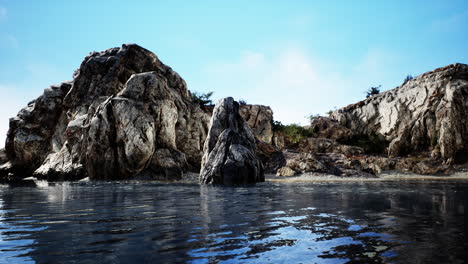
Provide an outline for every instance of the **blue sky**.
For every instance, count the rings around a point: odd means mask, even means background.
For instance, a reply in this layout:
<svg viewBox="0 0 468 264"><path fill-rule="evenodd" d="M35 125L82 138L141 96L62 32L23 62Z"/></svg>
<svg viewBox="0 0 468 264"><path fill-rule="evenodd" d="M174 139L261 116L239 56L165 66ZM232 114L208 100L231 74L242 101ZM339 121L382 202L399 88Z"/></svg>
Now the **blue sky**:
<svg viewBox="0 0 468 264"><path fill-rule="evenodd" d="M215 100L228 95L251 103L271 105L275 118L285 123L306 123L305 115L322 114L331 109L353 103L366 97L364 91L371 86L382 85L383 90L391 89L399 85L407 74L417 75L441 66L457 62L468 63L468 1L253 1L76 1L52 1L0 0L0 145L2 147L8 126L8 118L13 116L29 101L40 95L43 89L52 84L71 79L72 73L90 51L98 51L128 43L136 43L156 53L160 59L179 73L186 80L190 90L203 92L214 91Z"/></svg>

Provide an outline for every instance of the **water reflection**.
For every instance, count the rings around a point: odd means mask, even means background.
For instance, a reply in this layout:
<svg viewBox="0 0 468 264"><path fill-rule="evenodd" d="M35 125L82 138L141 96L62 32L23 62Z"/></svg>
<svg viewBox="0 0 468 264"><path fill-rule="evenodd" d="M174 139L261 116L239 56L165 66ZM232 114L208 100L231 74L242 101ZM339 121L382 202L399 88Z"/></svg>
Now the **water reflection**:
<svg viewBox="0 0 468 264"><path fill-rule="evenodd" d="M403 182L328 183L267 183L241 188L141 182L108 183L104 182L53 183L35 188L27 187L16 188L0 187L0 263L68 263L72 262L87 263L137 263L141 262L160 263L463 263L466 245L464 210L468 193L468 184L461 182Z"/></svg>

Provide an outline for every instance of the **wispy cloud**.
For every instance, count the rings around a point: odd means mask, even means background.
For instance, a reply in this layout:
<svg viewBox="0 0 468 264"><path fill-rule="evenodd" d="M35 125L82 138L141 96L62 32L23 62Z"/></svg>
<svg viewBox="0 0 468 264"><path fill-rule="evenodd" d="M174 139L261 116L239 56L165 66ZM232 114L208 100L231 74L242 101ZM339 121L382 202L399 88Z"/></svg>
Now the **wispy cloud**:
<svg viewBox="0 0 468 264"><path fill-rule="evenodd" d="M244 99L251 103L258 103L272 106L276 120L280 120L284 123L299 123L306 124L306 116L310 114L323 114L336 106L341 107L365 98L363 92L372 85L385 84L385 80L391 79L387 73L389 68L398 65L399 55L377 49L371 50L362 56L360 60L356 62L354 67L348 69L343 73L335 62L318 60L301 48L289 47L273 55L255 51L244 51L235 62L215 63L206 67L202 74L205 80L210 79L206 89L216 91L216 97L233 96L239 99Z"/></svg>

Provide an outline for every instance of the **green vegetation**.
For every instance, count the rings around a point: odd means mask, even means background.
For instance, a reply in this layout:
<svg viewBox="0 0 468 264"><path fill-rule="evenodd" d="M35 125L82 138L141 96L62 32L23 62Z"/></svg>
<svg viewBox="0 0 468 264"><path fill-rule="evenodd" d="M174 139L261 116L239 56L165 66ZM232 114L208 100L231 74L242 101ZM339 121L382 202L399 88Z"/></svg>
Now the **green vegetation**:
<svg viewBox="0 0 468 264"><path fill-rule="evenodd" d="M367 93L366 96L366 98L368 98L372 96L380 93L380 91L381 85L378 86L369 88L366 93Z"/></svg>
<svg viewBox="0 0 468 264"><path fill-rule="evenodd" d="M297 124L284 125L280 122L278 121L274 121L273 124L273 129L275 132L279 132L283 134L286 139L289 143L294 145L299 143L302 140L308 137L312 137L314 135L313 131L309 128L304 127Z"/></svg>
<svg viewBox="0 0 468 264"><path fill-rule="evenodd" d="M210 99L213 94L213 92L204 93L192 92L191 94L192 98L192 102L193 102L200 105L200 107L207 105L213 105L213 103L212 99Z"/></svg>
<svg viewBox="0 0 468 264"><path fill-rule="evenodd" d="M378 135L374 133L373 133L369 135L362 135L354 136L350 139L343 143L346 143L344 144L360 147L364 149L366 153L373 154L383 154L390 143L384 139L383 136Z"/></svg>
<svg viewBox="0 0 468 264"><path fill-rule="evenodd" d="M311 123L321 115L317 114L312 114L308 116L305 117L309 120L310 124Z"/></svg>
<svg viewBox="0 0 468 264"><path fill-rule="evenodd" d="M415 78L411 75L407 75L404 80L403 85L407 83L409 81Z"/></svg>
<svg viewBox="0 0 468 264"><path fill-rule="evenodd" d="M334 109L330 110L327 112L326 111L326 115L330 116L333 112L337 110L337 108L335 105Z"/></svg>

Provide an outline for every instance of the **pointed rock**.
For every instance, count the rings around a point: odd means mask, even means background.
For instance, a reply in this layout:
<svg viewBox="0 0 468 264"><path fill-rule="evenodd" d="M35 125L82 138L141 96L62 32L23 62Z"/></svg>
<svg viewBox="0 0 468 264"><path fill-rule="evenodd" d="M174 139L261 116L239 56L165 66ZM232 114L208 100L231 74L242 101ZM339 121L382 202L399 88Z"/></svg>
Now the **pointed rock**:
<svg viewBox="0 0 468 264"><path fill-rule="evenodd" d="M202 161L202 167L200 175L200 182L207 184L244 184L264 181L264 175L261 162L257 157L255 153L256 149L255 137L251 129L239 113L239 105L231 96L220 100L214 109L207 138L204 145L204 153Z"/></svg>

